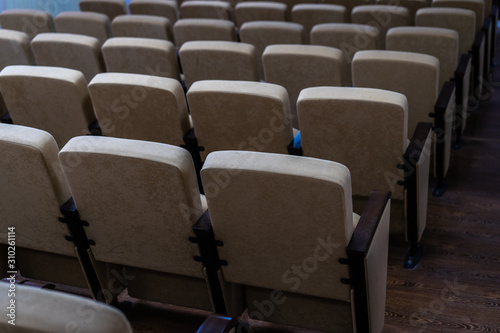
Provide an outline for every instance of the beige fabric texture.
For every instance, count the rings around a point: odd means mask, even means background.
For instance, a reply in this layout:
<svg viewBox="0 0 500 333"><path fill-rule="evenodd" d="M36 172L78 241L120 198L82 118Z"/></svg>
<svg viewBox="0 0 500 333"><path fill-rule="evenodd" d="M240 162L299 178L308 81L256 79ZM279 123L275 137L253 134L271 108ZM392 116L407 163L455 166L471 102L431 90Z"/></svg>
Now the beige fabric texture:
<svg viewBox="0 0 500 333"><path fill-rule="evenodd" d="M101 46L99 42L96 38L88 36L63 33L44 33L38 35L32 40L31 44L35 58L37 64L41 66L50 66L63 67L77 70L83 73L89 83L95 75L104 71L104 64L101 53Z"/></svg>
<svg viewBox="0 0 500 333"><path fill-rule="evenodd" d="M443 86L444 82L453 78L458 62L458 54L459 38L458 33L454 30L441 28L425 27L397 27L389 30L386 37L386 50L413 52L427 54L436 57L439 61L440 67L439 80L439 89ZM468 77L464 77L464 80L468 80Z"/></svg>
<svg viewBox="0 0 500 333"><path fill-rule="evenodd" d="M15 325L8 324L7 320L9 311L7 308L11 299L7 296L0 298L1 314L4 319L0 323L1 332L30 333L43 333L67 331L69 327L76 328L82 333L133 333L132 329L124 314L118 309L87 298L60 292L35 288L21 285L16 285L15 303L20 312L15 321ZM0 290L3 296L8 294L9 283L0 283Z"/></svg>
<svg viewBox="0 0 500 333"><path fill-rule="evenodd" d="M53 135L59 147L63 147L70 138L88 133L88 127L95 119L87 87L87 83L82 73L71 69L54 67L34 66L9 66L0 72L0 90L14 123L37 128L47 131Z"/></svg>
<svg viewBox="0 0 500 333"><path fill-rule="evenodd" d="M399 6L407 8L409 12L409 18L410 20L409 25L414 27L415 23L415 15L418 10L422 8L425 8L430 6L430 0L398 0L397 2L397 6ZM381 5L393 5L396 3L392 0L375 0L375 3Z"/></svg>
<svg viewBox="0 0 500 333"><path fill-rule="evenodd" d="M379 333L383 331L385 316L387 277L388 250L389 240L389 226L391 206L389 201L384 211L366 254L365 261L366 283L368 303L369 324L370 332Z"/></svg>
<svg viewBox="0 0 500 333"><path fill-rule="evenodd" d="M357 6L364 5L372 4L374 0L329 0L328 3L339 5L346 7L346 22L351 22L351 13L353 8Z"/></svg>
<svg viewBox="0 0 500 333"><path fill-rule="evenodd" d="M246 43L219 41L195 41L184 43L179 51L179 55L184 74L186 86L189 88L194 82L202 80L231 80L254 81L259 81L259 77L257 65L257 60L258 56L254 46Z"/></svg>
<svg viewBox="0 0 500 333"><path fill-rule="evenodd" d="M39 33L50 32L54 31L54 24L53 19L50 13L41 10L27 9L5 9L0 15L0 24L3 29L7 29L21 31L27 34L30 39L34 38Z"/></svg>
<svg viewBox="0 0 500 333"><path fill-rule="evenodd" d="M192 41L209 40L216 41L231 41L235 42L237 41L234 23L232 21L213 19L181 19L174 24L173 31L176 45L179 49L185 42Z"/></svg>
<svg viewBox="0 0 500 333"><path fill-rule="evenodd" d="M451 29L457 31L459 35L459 54L468 54L472 46L475 36L475 29L476 21L475 14L472 10L456 8L425 8L417 11L415 19L415 26L423 26L443 28Z"/></svg>
<svg viewBox="0 0 500 333"><path fill-rule="evenodd" d="M167 18L159 16L133 14L135 15L122 15L115 17L111 24L114 37L129 37L150 38L174 41L173 40L171 22Z"/></svg>
<svg viewBox="0 0 500 333"><path fill-rule="evenodd" d="M338 259L345 256L345 250L353 231L352 197L349 170L343 165L329 161L288 155L235 151L213 152L208 157L201 172L213 227L216 239L223 241L225 246L219 248L220 257L229 263L222 268L225 282L292 292L329 299L335 299L350 302L350 287L337 282L348 275L348 267L339 263ZM302 274L307 274L308 278L301 278L293 271L295 266L303 266Z"/></svg>
<svg viewBox="0 0 500 333"><path fill-rule="evenodd" d="M101 45L109 38L112 36L109 18L104 14L100 13L71 11L65 11L58 14L54 19L55 28L58 33L68 33L85 35L97 38Z"/></svg>
<svg viewBox="0 0 500 333"><path fill-rule="evenodd" d="M103 55L106 66L108 72L113 72L143 74L180 79L179 68L175 46L170 41L145 38L123 37L109 38L102 48Z"/></svg>
<svg viewBox="0 0 500 333"><path fill-rule="evenodd" d="M69 189L57 157L58 149L56 142L49 133L37 129L16 125L0 124L0 166L2 177L0 177L0 188L2 192L2 200L0 200L0 209L2 216L0 223L2 227L0 232L2 243L7 240L6 234L8 226L15 226L17 235L16 246L65 255L74 256L73 246L63 238L68 234L67 226L57 221L62 216L59 209L71 196Z"/></svg>
<svg viewBox="0 0 500 333"><path fill-rule="evenodd" d="M80 11L85 11L96 12L101 13L107 15L111 22L116 16L123 15L127 14L126 0L80 0L79 5Z"/></svg>
<svg viewBox="0 0 500 333"><path fill-rule="evenodd" d="M234 10L235 22L237 27L241 27L244 23L254 21L285 21L286 19L287 5L283 3L271 1L246 1L237 3Z"/></svg>
<svg viewBox="0 0 500 333"><path fill-rule="evenodd" d="M410 23L410 17L409 10L404 7L399 7L393 6L376 4L378 5L363 5L354 7L351 13L351 20L353 23L370 25L378 29L380 34L380 42L381 40L380 48L385 49L385 37L388 30L393 27L404 26L408 26Z"/></svg>
<svg viewBox="0 0 500 333"><path fill-rule="evenodd" d="M475 12L476 31L480 31L483 23L483 19L485 16L485 0L432 0L432 7L461 8L471 10Z"/></svg>
<svg viewBox="0 0 500 333"><path fill-rule="evenodd" d="M30 44L30 38L23 32L5 29L0 29L0 70L11 65L34 65L35 63Z"/></svg>
<svg viewBox="0 0 500 333"><path fill-rule="evenodd" d="M325 86L347 86L351 81L347 77L347 70L348 66L345 61L342 51L338 49L329 47L312 45L270 45L265 50L262 57L266 82L277 84L286 88L289 95L290 105L293 121L294 128L299 128L296 107L297 99L301 90L308 87Z"/></svg>
<svg viewBox="0 0 500 333"><path fill-rule="evenodd" d="M184 1L180 6L180 13L182 18L207 18L227 20L232 20L232 8L229 2L221 1L201 1L194 0L190 1Z"/></svg>
<svg viewBox="0 0 500 333"><path fill-rule="evenodd" d="M416 128L418 122L424 121L434 123L433 118L429 117L429 113L434 112L434 105L437 99L439 87L438 88L439 76L439 60L432 56L417 53L393 51L359 51L354 57L352 65L352 71L353 83L355 87L362 87L383 89L398 92L406 96L408 100L408 135L411 136Z"/></svg>
<svg viewBox="0 0 500 333"><path fill-rule="evenodd" d="M178 6L176 1L170 0L169 1L163 0L131 0L129 3L129 9L131 14L142 15L151 15L160 16L164 17L168 19L173 26L178 19L180 14Z"/></svg>
<svg viewBox="0 0 500 333"><path fill-rule="evenodd" d="M293 138L288 95L285 88L269 83L238 81L200 81L195 83L187 93L187 98L199 146L205 148L200 153L203 160L211 152L221 150L252 150L287 154L287 146Z"/></svg>
<svg viewBox="0 0 500 333"><path fill-rule="evenodd" d="M417 178L417 210L418 232L418 241L420 242L421 238L426 226L428 199L428 191L430 168L430 163L432 132L431 132L426 139L422 155L416 166ZM449 165L449 144L446 148L445 171L446 176L446 171ZM451 127L449 125L450 131L445 135L450 135L447 139L451 141Z"/></svg>
<svg viewBox="0 0 500 333"><path fill-rule="evenodd" d="M340 163L348 167L351 173L352 189L353 195L368 197L373 190L392 192L392 199L403 200L403 187L398 185L396 181L404 179L404 172L398 169L397 165L403 162L402 157L406 149L408 140L407 128L408 104L406 97L402 94L384 90L363 88L319 87L302 90L297 102L302 144L304 156L326 159Z"/></svg>
<svg viewBox="0 0 500 333"><path fill-rule="evenodd" d="M346 20L346 9L344 6L328 4L314 3L303 3L293 6L291 13L291 21L300 24L304 27L306 38L306 42L309 42L310 38L310 32L315 25L325 23L344 23Z"/></svg>
<svg viewBox="0 0 500 333"><path fill-rule="evenodd" d="M192 257L198 254L197 245L187 241L192 234L192 226L202 214L201 204L193 162L188 152L183 148L151 142L92 136L74 138L61 150L59 157L81 218L90 224L86 231L88 237L97 243L92 248L96 260L169 273L203 278L202 264L194 261Z"/></svg>
<svg viewBox="0 0 500 333"><path fill-rule="evenodd" d="M264 74L262 62L262 54L267 46L275 44L304 44L305 38L304 27L300 24L289 22L261 21L251 21L243 24L239 31L239 35L242 42L251 44L255 46L258 61L259 75L261 79L264 79Z"/></svg>
<svg viewBox="0 0 500 333"><path fill-rule="evenodd" d="M103 135L123 138L134 139L166 143L179 146L184 144L183 136L189 131L190 127L186 102L183 89L178 80L145 75L118 73L102 73L95 77L89 84L89 90L96 115L99 121Z"/></svg>

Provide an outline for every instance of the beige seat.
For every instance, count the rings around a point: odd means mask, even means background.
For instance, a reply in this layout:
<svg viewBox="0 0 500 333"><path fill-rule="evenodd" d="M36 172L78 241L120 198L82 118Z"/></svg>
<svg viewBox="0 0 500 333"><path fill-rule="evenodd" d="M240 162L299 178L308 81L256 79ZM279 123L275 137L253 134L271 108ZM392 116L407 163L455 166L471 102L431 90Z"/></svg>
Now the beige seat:
<svg viewBox="0 0 500 333"><path fill-rule="evenodd" d="M304 3L298 4L293 7L291 13L291 21L300 24L304 27L307 42L310 38L310 32L315 25L325 23L344 23L346 20L346 8L342 6L329 4Z"/></svg>
<svg viewBox="0 0 500 333"><path fill-rule="evenodd" d="M203 264L194 260L200 256L197 244L188 240L194 235L192 227L199 220L206 208L203 203L204 199L199 193L196 176L191 157L185 149L160 143L104 137L88 136L72 139L58 154L81 218L89 223L86 233L95 243L92 248L96 262L121 265L129 279L126 283L129 295L137 298L214 311L209 291L206 284Z"/></svg>
<svg viewBox="0 0 500 333"><path fill-rule="evenodd" d="M444 180L450 164L450 157L453 116L455 112L455 85L451 84L451 90L447 84L442 89L438 86L439 82L439 61L436 57L420 53L393 51L360 51L355 55L352 65L353 85L357 87L376 88L398 92L406 96L408 100L408 133L414 133L419 122L433 122L436 135L435 145L434 172L437 180L434 195L442 195L441 191L444 186ZM436 108L439 104L439 115Z"/></svg>
<svg viewBox="0 0 500 333"><path fill-rule="evenodd" d="M111 24L114 37L127 37L150 38L168 40L173 41L172 29L171 22L166 17L147 15L137 15L122 15L115 17Z"/></svg>
<svg viewBox="0 0 500 333"><path fill-rule="evenodd" d="M312 45L270 45L265 50L263 54L263 63L266 82L277 84L285 87L289 96L294 128L299 128L296 110L297 97L302 89L310 87L323 86L343 86L350 85L350 78L347 77L348 73L347 65L342 52L338 49L329 47Z"/></svg>
<svg viewBox="0 0 500 333"><path fill-rule="evenodd" d="M251 44L255 46L258 60L259 75L261 79L264 79L264 73L262 63L262 54L267 46L275 44L304 44L305 40L305 36L304 27L300 24L289 22L265 21L251 21L243 24L239 31L239 35L242 42Z"/></svg>
<svg viewBox="0 0 500 333"><path fill-rule="evenodd" d="M116 16L123 15L127 14L127 8L125 0L79 0L79 7L81 11L85 11L96 12L101 13L107 15L111 22Z"/></svg>
<svg viewBox="0 0 500 333"><path fill-rule="evenodd" d="M0 203L0 248L7 254L8 231L15 232L15 259L18 274L8 273L7 276L15 275L15 279L34 279L81 287L89 287L93 296L100 299L98 292L100 288L95 271L91 268L88 250L88 241L81 225L71 217L74 212L70 210L71 194L57 157L59 150L54 138L47 132L33 128L15 125L0 124L0 152L2 156L0 163L0 188L2 199ZM16 290L16 304L19 311L16 323L21 326L26 324L27 309L18 304L22 299ZM85 244L84 248L78 249L69 236L80 240L78 246ZM1 277L3 278L8 271L15 271L2 266ZM8 299L6 293L2 300ZM16 229L9 230L10 226Z"/></svg>
<svg viewBox="0 0 500 333"><path fill-rule="evenodd" d="M149 15L160 16L164 17L168 19L173 26L178 19L180 14L178 6L176 1L170 0L131 0L129 3L129 9L131 14L140 15Z"/></svg>
<svg viewBox="0 0 500 333"><path fill-rule="evenodd" d="M183 136L189 131L190 127L187 108L184 93L180 82L174 79L135 74L115 73L103 73L96 76L89 84L89 91L97 118L100 124L103 135L124 138L166 143L179 146L184 144Z"/></svg>
<svg viewBox="0 0 500 333"><path fill-rule="evenodd" d="M27 34L30 39L34 38L38 33L53 32L54 30L54 23L51 14L41 10L25 9L8 9L0 13L0 24L3 29L7 29L21 31Z"/></svg>
<svg viewBox="0 0 500 333"><path fill-rule="evenodd" d="M380 34L382 44L380 45L383 50L385 47L385 37L388 30L393 27L404 26L410 25L410 17L409 10L404 7L399 7L387 5L361 5L353 8L351 15L351 21L356 24L363 24L370 25L377 28Z"/></svg>
<svg viewBox="0 0 500 333"><path fill-rule="evenodd" d="M458 8L471 10L474 11L476 17L475 21L476 23L476 31L482 30L481 29L485 15L485 0L432 0L432 7Z"/></svg>
<svg viewBox="0 0 500 333"><path fill-rule="evenodd" d="M198 143L202 147L201 154L202 161L211 151L224 150L253 150L284 154L288 153L287 147L293 139L293 134L288 95L286 89L277 85L259 82L231 81L212 81L208 80L194 83L187 93L187 98Z"/></svg>
<svg viewBox="0 0 500 333"><path fill-rule="evenodd" d="M206 18L228 20L232 20L232 8L229 2L223 1L212 1L195 0L191 1L184 1L180 6L180 10L181 18Z"/></svg>
<svg viewBox="0 0 500 333"><path fill-rule="evenodd" d="M63 147L69 139L75 136L88 134L90 125L94 122L95 118L87 88L87 83L82 73L75 70L65 68L38 66L23 66L11 66L4 68L0 74L0 90L13 120L14 124L29 126L45 130L53 135L59 147Z"/></svg>
<svg viewBox="0 0 500 333"><path fill-rule="evenodd" d="M87 298L59 292L18 285L15 289L15 298L2 297L0 301L1 314L4 319L0 324L0 331L13 333L34 332L46 333L53 332L63 332L71 328L77 328L78 332L85 333L99 332L104 333L133 333L132 327L122 312L114 307L97 302ZM15 300L16 307L20 311L15 320L15 325L9 324L9 303L11 299ZM7 295L9 291L9 284L0 282L0 291L3 295Z"/></svg>
<svg viewBox="0 0 500 333"><path fill-rule="evenodd" d="M97 38L101 45L109 38L112 36L111 29L110 20L105 14L90 12L66 11L58 14L54 19L55 28L58 33L68 33L85 35Z"/></svg>
<svg viewBox="0 0 500 333"><path fill-rule="evenodd" d="M364 5L368 5L373 3L375 1L371 0L328 0L327 3L332 4L344 6L346 9L346 22L351 22L351 13L353 8L357 6Z"/></svg>
<svg viewBox="0 0 500 333"><path fill-rule="evenodd" d="M390 212L389 193L375 192L370 205L375 214L365 213L356 225L358 217L352 213L351 186L349 171L345 166L334 162L303 157L253 152L227 151L211 153L208 157L202 171L202 180L206 189L210 215L216 239L225 245L218 248L219 257L228 264L220 269L224 282L243 285L249 318L324 332L381 332L384 324L387 265L388 235ZM372 241L362 241L354 252L352 247L362 234ZM228 304L237 303L228 298ZM363 274L354 273L359 268Z"/></svg>
<svg viewBox="0 0 500 333"><path fill-rule="evenodd" d="M31 44L36 62L39 66L52 66L63 67L77 70L83 73L88 83L97 74L103 72L105 68L101 52L101 46L99 40L93 37L81 35L62 33L44 33L38 35L32 40Z"/></svg>
<svg viewBox="0 0 500 333"><path fill-rule="evenodd" d="M175 47L172 42L164 40L158 40L146 38L122 37L111 38L102 46L102 51L107 71L112 72L130 73L151 75L180 79L178 62Z"/></svg>
<svg viewBox="0 0 500 333"><path fill-rule="evenodd" d="M337 48L343 52L345 60L348 65L348 77L350 82L351 72L351 66L352 60L356 52L363 50L371 50L380 48L381 43L380 41L381 37L378 29L373 26L348 23L332 23L328 24L321 24L314 26L310 34L310 38L311 44L327 46Z"/></svg>
<svg viewBox="0 0 500 333"><path fill-rule="evenodd" d="M395 5L407 8L409 12L409 16L410 20L409 25L413 26L414 24L415 26L415 15L418 10L422 8L425 8L430 6L430 0L399 0L395 2L391 0L376 0L375 3L381 5L390 5L394 6Z"/></svg>
<svg viewBox="0 0 500 333"><path fill-rule="evenodd" d="M285 21L286 19L287 5L283 3L271 1L246 1L237 3L234 10L235 22L237 27L241 27L244 23L254 21Z"/></svg>
<svg viewBox="0 0 500 333"><path fill-rule="evenodd" d="M419 123L415 133L407 133L408 101L404 95L391 91L365 88L317 87L303 90L298 99L297 105L299 117L303 155L338 162L349 168L351 176L354 212L361 213L372 189L391 192L392 203L391 218L391 231L396 234L403 230L413 250L419 246L426 224L431 135L432 123ZM403 161L403 156L412 154L412 174L416 172L416 176L412 181L399 166ZM410 258L416 254L409 253L411 264L415 266L419 258ZM406 187L399 185L399 181L406 181ZM409 142L408 137L413 139Z"/></svg>
<svg viewBox="0 0 500 333"><path fill-rule="evenodd" d="M257 57L254 45L243 43L219 41L194 41L184 43L179 52L180 59L185 77L186 87L190 87L195 82L201 80L234 80L255 81L259 80L257 65Z"/></svg>
<svg viewBox="0 0 500 333"><path fill-rule="evenodd" d="M235 27L233 21L213 19L181 19L174 24L173 31L176 45L179 49L185 42L192 41L200 41L204 40L219 41L230 41L237 42Z"/></svg>

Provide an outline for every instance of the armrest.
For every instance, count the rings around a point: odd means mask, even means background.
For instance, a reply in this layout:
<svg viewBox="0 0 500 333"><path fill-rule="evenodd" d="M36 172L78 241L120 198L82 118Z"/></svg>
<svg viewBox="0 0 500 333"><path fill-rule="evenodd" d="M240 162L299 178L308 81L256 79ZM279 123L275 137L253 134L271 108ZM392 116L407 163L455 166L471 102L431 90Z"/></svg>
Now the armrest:
<svg viewBox="0 0 500 333"><path fill-rule="evenodd" d="M214 311L220 314L227 314L221 284L218 273L220 269L221 265L227 265L227 262L220 260L218 255L217 246L223 246L223 242L217 241L216 242L208 210L203 213L203 214L193 226L192 228L196 237L190 237L190 242L197 243L200 252L200 256L195 256L193 260L203 262L205 269L207 278L211 293Z"/></svg>
<svg viewBox="0 0 500 333"><path fill-rule="evenodd" d="M482 59L481 53L484 53L484 45L485 35L483 31L478 31L475 36L472 46L472 58L473 80L473 92L476 97L480 98L482 90L481 87L481 81L483 68Z"/></svg>
<svg viewBox="0 0 500 333"><path fill-rule="evenodd" d="M226 333L236 326L236 320L230 317L225 317L212 314L208 316L198 330L197 333Z"/></svg>
<svg viewBox="0 0 500 333"><path fill-rule="evenodd" d="M390 192L372 192L370 196L356 228L347 247L348 262L350 270L350 283L353 288L357 332L381 332L384 323L387 271L387 266L389 235L390 205Z"/></svg>

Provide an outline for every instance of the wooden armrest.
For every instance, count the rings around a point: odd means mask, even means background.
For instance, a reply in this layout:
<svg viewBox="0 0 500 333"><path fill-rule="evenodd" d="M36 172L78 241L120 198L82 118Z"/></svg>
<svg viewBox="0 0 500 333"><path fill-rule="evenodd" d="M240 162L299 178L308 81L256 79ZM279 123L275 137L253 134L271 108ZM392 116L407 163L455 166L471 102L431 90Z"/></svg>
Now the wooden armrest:
<svg viewBox="0 0 500 333"><path fill-rule="evenodd" d="M372 191L361 216L356 228L346 249L349 258L364 259L369 248L372 240L386 206L391 196L391 192Z"/></svg>
<svg viewBox="0 0 500 333"><path fill-rule="evenodd" d="M208 316L198 330L197 333L225 333L229 332L233 328L234 328L237 322L236 319L229 317L225 317L212 314Z"/></svg>

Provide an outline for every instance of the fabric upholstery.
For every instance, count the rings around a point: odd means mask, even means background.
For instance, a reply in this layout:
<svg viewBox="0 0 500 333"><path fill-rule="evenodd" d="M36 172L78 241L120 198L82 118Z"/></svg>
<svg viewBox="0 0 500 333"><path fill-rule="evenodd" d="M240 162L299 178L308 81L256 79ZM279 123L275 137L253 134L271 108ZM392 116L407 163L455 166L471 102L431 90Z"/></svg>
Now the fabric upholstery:
<svg viewBox="0 0 500 333"><path fill-rule="evenodd" d="M287 146L293 138L288 95L285 88L269 83L238 81L200 81L193 84L187 94L187 98L199 146L205 148L200 153L203 160L211 151L224 150L253 150L277 153L287 154Z"/></svg>
<svg viewBox="0 0 500 333"><path fill-rule="evenodd" d="M68 33L85 35L97 38L101 45L109 38L112 36L111 31L110 21L107 15L101 13L72 11L65 11L58 14L54 19L55 28L58 33Z"/></svg>
<svg viewBox="0 0 500 333"><path fill-rule="evenodd" d="M35 61L31 49L29 37L23 32L5 29L0 29L0 70L10 65L34 65Z"/></svg>
<svg viewBox="0 0 500 333"><path fill-rule="evenodd" d="M459 38L458 33L454 30L441 28L425 27L397 27L389 30L386 39L386 50L413 52L431 55L435 57L439 60L440 68L439 79L439 87L443 86L444 82L449 80L454 77L454 73L456 69L458 61L458 56Z"/></svg>
<svg viewBox="0 0 500 333"><path fill-rule="evenodd" d="M176 1L154 0L131 0L129 3L129 9L131 14L142 15L151 15L160 16L164 17L168 19L173 26L178 19L180 14L178 6Z"/></svg>
<svg viewBox="0 0 500 333"><path fill-rule="evenodd" d="M111 24L114 37L128 37L151 38L167 40L173 41L171 22L166 17L147 15L141 15L135 14L133 15L122 15L115 17Z"/></svg>
<svg viewBox="0 0 500 333"><path fill-rule="evenodd" d="M41 66L52 66L69 68L77 70L83 73L88 83L97 74L104 71L104 64L102 58L99 41L95 37L63 33L44 33L38 35L32 40L31 44L37 64Z"/></svg>
<svg viewBox="0 0 500 333"><path fill-rule="evenodd" d="M237 3L234 10L235 22L237 27L241 27L244 23L254 21L285 21L286 19L287 5L283 3L271 1L246 1Z"/></svg>
<svg viewBox="0 0 500 333"><path fill-rule="evenodd" d="M216 239L223 241L225 246L219 248L219 257L229 263L222 268L225 281L257 287L287 291L313 296L350 302L350 287L337 282L343 277L348 276L348 266L339 264L338 259L345 256L345 248L353 232L351 193L349 172L346 167L334 162L288 155L233 151L211 153L208 157L201 172L213 227ZM307 279L300 279L293 267L301 264L309 274ZM225 182L220 182L225 176Z"/></svg>
<svg viewBox="0 0 500 333"><path fill-rule="evenodd" d="M108 72L113 72L143 74L180 79L178 62L175 47L170 41L145 38L123 37L109 38L102 48L103 55L106 66Z"/></svg>
<svg viewBox="0 0 500 333"><path fill-rule="evenodd" d="M16 308L20 310L13 325L8 323L9 304L10 298L6 296L0 298L0 314L5 319L0 322L0 328L1 332L32 333L64 332L70 329L76 329L82 333L91 333L95 332L106 333L132 333L133 331L124 314L115 308L90 299L60 292L20 285L16 285L15 299ZM0 290L3 296L8 294L9 283L0 283Z"/></svg>
<svg viewBox="0 0 500 333"><path fill-rule="evenodd" d="M262 54L267 46L275 44L304 44L305 38L304 27L300 24L289 22L261 21L251 21L243 24L239 31L239 35L242 42L251 44L255 46L258 62L260 79L264 79L264 74L262 62Z"/></svg>
<svg viewBox="0 0 500 333"><path fill-rule="evenodd" d="M14 123L37 128L47 131L53 135L60 148L72 137L89 133L88 127L95 119L87 87L87 83L82 73L75 70L65 68L38 66L8 66L0 74L0 90Z"/></svg>
<svg viewBox="0 0 500 333"><path fill-rule="evenodd" d="M348 167L351 173L352 191L354 195L368 197L373 190L392 192L392 198L403 201L404 195L404 188L396 183L404 178L404 172L396 167L402 162L402 158L407 146L407 136L408 103L405 96L399 93L384 90L363 88L317 87L303 90L300 95L297 102L302 144L304 156L326 159L340 163Z"/></svg>
<svg viewBox="0 0 500 333"><path fill-rule="evenodd" d="M432 6L435 7L459 8L466 9L474 11L476 18L475 17L476 27L476 31L482 30L481 29L485 15L485 0L432 0Z"/></svg>
<svg viewBox="0 0 500 333"><path fill-rule="evenodd" d="M426 8L418 10L415 19L415 26L423 26L443 28L451 29L457 31L459 35L459 54L468 54L474 41L476 20L474 12L472 10L456 8Z"/></svg>
<svg viewBox="0 0 500 333"><path fill-rule="evenodd" d="M124 138L160 142L179 146L184 144L183 136L187 133L190 128L186 102L182 86L178 80L145 75L118 73L102 73L95 77L89 84L89 90L96 115L99 121L103 135Z"/></svg>
<svg viewBox="0 0 500 333"><path fill-rule="evenodd" d="M202 80L233 80L258 81L259 77L257 69L257 54L254 46L249 44L244 43L220 41L194 41L184 43L179 51L179 55L185 78L186 86L189 88L194 82Z"/></svg>
<svg viewBox="0 0 500 333"><path fill-rule="evenodd" d="M429 7L430 5L430 0L398 0L396 5L401 6L407 8L409 12L409 18L410 20L409 25L414 26L415 24L415 15L418 10L422 8ZM392 0L375 0L375 3L381 5L393 5L396 3Z"/></svg>
<svg viewBox="0 0 500 333"><path fill-rule="evenodd" d="M181 18L207 18L227 20L232 20L232 10L231 6L229 2L221 1L205 1L194 0L190 1L185 1L181 4L180 8Z"/></svg>
<svg viewBox="0 0 500 333"><path fill-rule="evenodd" d="M119 15L123 15L127 14L126 0L79 0L79 7L81 11L85 11L96 12L101 13L107 15L111 22L115 17Z"/></svg>
<svg viewBox="0 0 500 333"><path fill-rule="evenodd" d="M39 33L50 32L54 31L54 24L52 16L48 13L41 10L27 9L8 9L0 13L0 24L3 29L7 29L21 31L27 34L30 39L34 38Z"/></svg>
<svg viewBox="0 0 500 333"><path fill-rule="evenodd" d="M173 31L176 45L180 48L185 42L192 41L208 40L217 41L231 41L235 42L237 41L234 23L232 21L213 19L181 19L174 24Z"/></svg>
<svg viewBox="0 0 500 333"><path fill-rule="evenodd" d="M439 60L432 56L417 53L393 51L377 51L359 51L354 57L352 65L352 69L353 83L355 87L362 87L383 89L398 92L406 96L408 100L408 135L411 135L414 131L418 122L422 121L433 122L433 118L429 117L429 113L434 112L434 105L437 99L438 94L439 70Z"/></svg>
<svg viewBox="0 0 500 333"><path fill-rule="evenodd" d="M348 85L350 81L347 77L347 66L342 52L338 49L329 47L312 45L270 45L265 50L263 54L263 61L265 77L266 82L277 84L286 88L289 96L294 128L299 128L296 107L297 98L301 90L305 88L319 86L343 86Z"/></svg>
<svg viewBox="0 0 500 333"><path fill-rule="evenodd" d="M60 152L59 157L81 218L89 222L90 226L86 230L88 237L97 243L91 248L97 261L112 263L167 273L203 278L202 264L194 261L193 256L198 255L197 245L187 241L192 234L192 226L202 214L201 204L193 162L188 152L183 148L151 142L92 136L73 138Z"/></svg>
<svg viewBox="0 0 500 333"><path fill-rule="evenodd" d="M296 5L292 8L291 15L292 22L300 24L304 27L306 37L306 41L309 41L310 32L315 25L325 23L344 23L348 14L345 7L337 5L316 3L302 3Z"/></svg>
<svg viewBox="0 0 500 333"><path fill-rule="evenodd" d="M402 26L406 26L410 24L410 14L408 9L404 7L399 7L387 5L378 5L362 5L353 8L351 15L351 22L358 24L365 24L373 26L379 30L381 43L380 48L385 49L385 37L388 30L393 27Z"/></svg>

